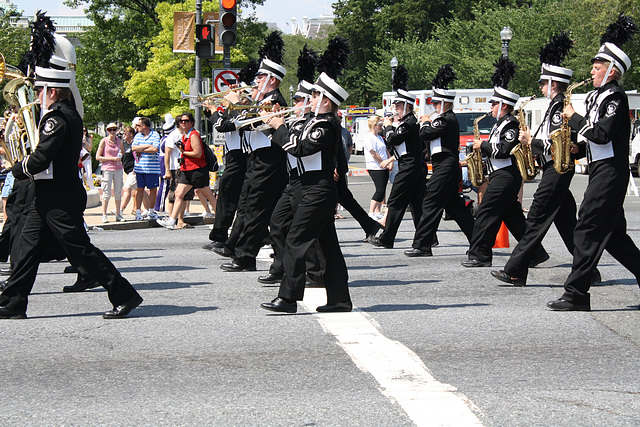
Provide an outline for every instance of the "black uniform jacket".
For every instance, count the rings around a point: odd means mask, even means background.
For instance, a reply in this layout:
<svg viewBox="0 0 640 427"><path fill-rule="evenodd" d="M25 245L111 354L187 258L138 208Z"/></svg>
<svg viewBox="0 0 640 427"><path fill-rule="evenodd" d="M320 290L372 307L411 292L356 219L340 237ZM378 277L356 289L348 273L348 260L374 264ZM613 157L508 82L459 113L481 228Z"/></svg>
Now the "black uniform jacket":
<svg viewBox="0 0 640 427"><path fill-rule="evenodd" d="M417 119L414 114L410 112L402 118L397 128L393 126L387 126L383 132L387 144L398 162L399 168L406 164L420 163L422 159L422 146L419 135L419 127Z"/></svg>
<svg viewBox="0 0 640 427"><path fill-rule="evenodd" d="M451 155L457 158L459 157L459 124L453 111L449 109L430 122L426 122L421 126L419 134L421 139L425 144L428 149L431 156L441 153Z"/></svg>

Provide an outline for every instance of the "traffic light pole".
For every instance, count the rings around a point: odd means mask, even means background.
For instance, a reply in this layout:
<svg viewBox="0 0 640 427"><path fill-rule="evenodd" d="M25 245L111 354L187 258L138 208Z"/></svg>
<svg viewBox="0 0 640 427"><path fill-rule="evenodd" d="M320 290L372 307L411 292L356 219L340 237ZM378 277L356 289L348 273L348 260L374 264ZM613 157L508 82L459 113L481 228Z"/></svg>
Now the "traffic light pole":
<svg viewBox="0 0 640 427"><path fill-rule="evenodd" d="M201 59L195 54L195 74L196 86L198 89L198 95L202 84L202 70ZM196 131L200 133L201 131L201 115L202 109L200 106L196 106L194 111L195 127ZM196 12L195 16L196 20L196 25L202 24L202 0L196 0Z"/></svg>
<svg viewBox="0 0 640 427"><path fill-rule="evenodd" d="M229 70L231 68L230 53L230 47L228 46L224 46L223 49L223 62L222 60L223 65L223 69Z"/></svg>

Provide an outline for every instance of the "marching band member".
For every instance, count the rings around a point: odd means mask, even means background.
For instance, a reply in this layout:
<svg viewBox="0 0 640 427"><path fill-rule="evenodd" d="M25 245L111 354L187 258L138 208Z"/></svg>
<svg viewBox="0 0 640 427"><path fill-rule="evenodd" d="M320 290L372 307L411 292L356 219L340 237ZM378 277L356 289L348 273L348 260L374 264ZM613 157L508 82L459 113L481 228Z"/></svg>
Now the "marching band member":
<svg viewBox="0 0 640 427"><path fill-rule="evenodd" d="M125 317L144 300L102 252L92 245L83 224L83 213L86 206L86 192L78 175L77 164L82 143L83 122L74 104L80 101L74 97L70 88L75 72L67 69L42 68L37 66L35 70L35 84L43 113L38 130L40 138L36 149L21 162L15 164L12 171L17 180L34 179L35 199L29 209L25 225L20 234L20 256L0 298L0 318L26 318L27 300L34 283L43 252L49 243L47 236L53 235L63 248L71 264L78 267L80 273L88 273L107 289L109 299L114 307L102 316L106 319Z"/></svg>
<svg viewBox="0 0 640 427"><path fill-rule="evenodd" d="M494 86L493 96L490 100L491 106L491 115L498 121L492 128L488 141L474 140L473 148L481 148L483 155L487 157L489 176L489 183L477 213L467 259L460 264L466 267L489 267L492 262L492 248L498 231L503 221L518 241L525 233L525 221L518 195L522 182L522 177L510 152L518 142L518 120L511 114L519 98L517 94L506 89L515 71L515 64L502 55L496 64L496 70L492 78ZM538 257L548 256L540 247L541 255Z"/></svg>
<svg viewBox="0 0 640 427"><path fill-rule="evenodd" d="M573 266L564 286L565 293L557 300L548 302L547 306L552 310L565 311L587 311L591 310L589 289L592 275L605 249L626 268L632 273L640 285L640 251L627 233L623 205L630 175L628 157L629 153L630 123L628 99L619 82L622 76L631 66L631 59L620 47L638 31L637 26L627 17L621 15L616 22L608 27L601 40L602 46L592 60L593 65L591 72L595 89L586 96L586 116L576 113L570 104L564 109L563 116L568 118L570 127L578 132L578 142L586 145L586 154L589 164L589 181L578 215L578 219L574 234Z"/></svg>
<svg viewBox="0 0 640 427"><path fill-rule="evenodd" d="M395 238L407 207L410 204L414 225L417 229L422 213L422 205L425 183L425 175L422 163L423 152L419 134L419 124L413 112L413 107L416 97L407 91L408 70L401 64L397 68L394 78L394 89L396 93L393 103L398 118L393 123L390 117L385 118L383 134L392 154L392 159L397 160L399 169L394 181L387 203L388 208L384 231L378 237L370 236L368 241L375 246L393 248Z"/></svg>
<svg viewBox="0 0 640 427"><path fill-rule="evenodd" d="M256 257L269 233L268 226L274 208L286 185L286 155L280 146L272 143L271 136L272 130L260 131L242 129L251 151L248 161L247 172L241 193L236 220L233 226L232 235L238 230L235 244L232 248L225 245L225 249L232 250L232 261L221 265L221 269L231 272L248 271L256 271ZM275 31L268 36L262 51L264 56L256 75L256 86L251 97L261 105L273 105L286 106L286 102L279 89L280 84L286 73L286 69L282 65L284 43L279 32Z"/></svg>
<svg viewBox="0 0 640 427"><path fill-rule="evenodd" d="M294 214L287 236L283 261L284 265L284 273L277 298L270 302L261 304L262 309L279 312L293 313L297 311L297 301L303 299L305 284L305 255L317 239L326 260L326 269L324 274L327 296L327 304L316 308L320 312L338 312L351 311L352 305L349 293L347 268L340 248L335 228L334 217L337 195L334 179L335 161L337 150L342 150L340 125L337 115L338 106L349 96L329 75L323 72L315 83L311 106L315 116L307 121L301 135L291 135L282 118L273 118L268 122L275 129L274 140L284 143L283 147L287 153L296 156L302 185L302 193L299 205Z"/></svg>
<svg viewBox="0 0 640 427"><path fill-rule="evenodd" d="M567 87L573 73L570 69L559 66L574 43L564 31L554 37L539 51L542 69L539 82L541 93L551 101L542 122L532 138L529 128L520 131L519 136L521 142L531 145L532 153L538 156L543 172L526 220L526 232L517 244L503 270L494 271L490 273L499 280L518 286L525 286L527 279L529 265L533 258L536 247L543 239L550 227L554 222L569 252L573 254L573 232L576 222L576 204L569 187L574 174L573 168L562 175L556 171L551 154L552 142L550 136L556 129L560 129L563 121L561 115Z"/></svg>
<svg viewBox="0 0 640 427"><path fill-rule="evenodd" d="M433 174L428 181L422 205L422 214L414 236L413 249L403 252L408 257L423 257L432 255L431 246L436 234L444 209L448 212L460 227L470 242L472 236L474 219L459 193L459 186L462 179L462 175L459 159L459 125L455 114L452 109L455 96L455 91L447 90L447 86L455 80L455 74L449 63L439 69L432 83L433 91L432 101L437 111L436 115L431 120L427 115L420 129L420 138L427 145L433 165Z"/></svg>

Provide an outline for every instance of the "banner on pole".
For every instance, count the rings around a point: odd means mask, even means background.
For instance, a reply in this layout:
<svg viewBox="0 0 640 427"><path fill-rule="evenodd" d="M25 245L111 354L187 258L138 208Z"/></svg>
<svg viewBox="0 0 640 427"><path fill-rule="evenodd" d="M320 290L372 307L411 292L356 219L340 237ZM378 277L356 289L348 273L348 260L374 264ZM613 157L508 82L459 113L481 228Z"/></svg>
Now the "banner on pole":
<svg viewBox="0 0 640 427"><path fill-rule="evenodd" d="M195 12L189 12L175 11L174 16L173 53L195 53Z"/></svg>

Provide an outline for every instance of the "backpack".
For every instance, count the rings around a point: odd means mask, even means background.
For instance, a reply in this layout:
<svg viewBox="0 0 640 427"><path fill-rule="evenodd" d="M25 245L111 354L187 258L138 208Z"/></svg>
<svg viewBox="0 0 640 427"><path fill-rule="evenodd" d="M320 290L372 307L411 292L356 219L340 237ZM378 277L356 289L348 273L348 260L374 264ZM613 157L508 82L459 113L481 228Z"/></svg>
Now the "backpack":
<svg viewBox="0 0 640 427"><path fill-rule="evenodd" d="M209 172L215 172L218 170L218 166L217 159L215 155L211 149L210 146L202 142L202 147L204 154L205 159L207 164L207 168Z"/></svg>
<svg viewBox="0 0 640 427"><path fill-rule="evenodd" d="M133 171L135 164L135 160L133 151L130 149L123 154L121 160L125 174L129 174Z"/></svg>

